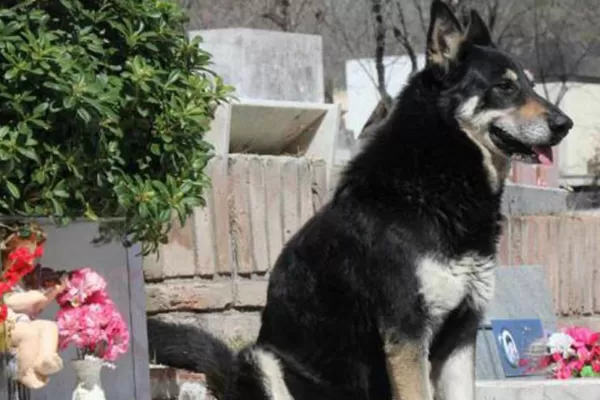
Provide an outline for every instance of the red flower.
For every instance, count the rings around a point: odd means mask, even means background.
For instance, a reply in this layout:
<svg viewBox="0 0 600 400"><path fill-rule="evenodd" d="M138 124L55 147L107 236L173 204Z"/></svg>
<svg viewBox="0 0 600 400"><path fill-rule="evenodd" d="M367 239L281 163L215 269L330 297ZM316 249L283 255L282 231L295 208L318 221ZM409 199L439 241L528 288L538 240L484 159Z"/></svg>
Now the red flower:
<svg viewBox="0 0 600 400"><path fill-rule="evenodd" d="M12 251L7 258L11 261L20 260L25 261L31 263L33 262L34 256L28 248L21 246Z"/></svg>
<svg viewBox="0 0 600 400"><path fill-rule="evenodd" d="M38 245L40 246L37 246L33 254L34 259L35 258L39 258L42 257L44 253L44 249L43 245Z"/></svg>
<svg viewBox="0 0 600 400"><path fill-rule="evenodd" d="M1 306L0 304L0 323L4 322L7 318L8 310L6 305L2 304Z"/></svg>
<svg viewBox="0 0 600 400"><path fill-rule="evenodd" d="M0 296L9 291L12 290L12 285L8 282L4 282L0 281Z"/></svg>

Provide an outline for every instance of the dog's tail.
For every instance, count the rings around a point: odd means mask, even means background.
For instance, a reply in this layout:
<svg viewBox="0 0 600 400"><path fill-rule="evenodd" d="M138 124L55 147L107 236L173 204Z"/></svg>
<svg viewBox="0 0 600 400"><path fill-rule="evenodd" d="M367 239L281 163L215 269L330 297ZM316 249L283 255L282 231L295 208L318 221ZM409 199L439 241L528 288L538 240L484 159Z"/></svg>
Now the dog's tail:
<svg viewBox="0 0 600 400"><path fill-rule="evenodd" d="M231 371L236 359L236 354L225 343L198 327L182 324L169 323L156 318L149 318L147 322L148 332L149 354L151 362L190 371L204 374L209 391L217 398L223 398Z"/></svg>

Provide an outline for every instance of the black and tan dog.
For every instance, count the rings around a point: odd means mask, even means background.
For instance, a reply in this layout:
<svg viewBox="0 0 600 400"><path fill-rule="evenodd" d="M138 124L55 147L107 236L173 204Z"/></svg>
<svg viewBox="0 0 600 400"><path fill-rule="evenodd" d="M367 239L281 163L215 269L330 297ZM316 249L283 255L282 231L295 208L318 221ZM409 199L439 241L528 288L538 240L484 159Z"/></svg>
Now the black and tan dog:
<svg viewBox="0 0 600 400"><path fill-rule="evenodd" d="M379 127L369 145L348 165L332 199L287 243L270 276L267 304L262 316L262 326L256 344L236 354L219 341L198 329L149 320L149 332L152 354L161 363L206 373L210 389L221 399L317 400L321 399L474 400L474 347L477 326L494 289L494 271L503 184L512 158L535 163L552 163L552 147L561 141L574 124L566 115L534 92L532 79L513 57L495 48L481 18L473 12L466 30L442 1L434 0L431 10L431 23L427 39L427 67L413 77L397 99L395 108Z"/></svg>

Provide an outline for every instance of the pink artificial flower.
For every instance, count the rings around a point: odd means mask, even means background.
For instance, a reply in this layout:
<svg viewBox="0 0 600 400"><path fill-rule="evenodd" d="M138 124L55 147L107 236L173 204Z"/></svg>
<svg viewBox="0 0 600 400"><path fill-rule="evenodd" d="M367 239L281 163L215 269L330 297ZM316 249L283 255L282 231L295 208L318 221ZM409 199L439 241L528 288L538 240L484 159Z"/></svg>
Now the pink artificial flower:
<svg viewBox="0 0 600 400"><path fill-rule="evenodd" d="M89 297L96 295L100 292L104 292L106 288L106 282L102 276L90 268L83 268L71 272L65 289L56 299L60 306L68 306L76 307L87 302Z"/></svg>
<svg viewBox="0 0 600 400"><path fill-rule="evenodd" d="M591 346L598 342L599 338L599 334L595 333L590 330L586 328L580 327L570 327L565 329L565 333L572 337L574 341L574 348L578 349L585 346Z"/></svg>
<svg viewBox="0 0 600 400"><path fill-rule="evenodd" d="M92 354L109 361L114 361L121 355L127 352L130 338L128 329L121 315L110 300L103 303L87 303L77 307L70 307L62 308L57 314L57 322L59 330L59 349L64 349L72 344L85 354Z"/></svg>

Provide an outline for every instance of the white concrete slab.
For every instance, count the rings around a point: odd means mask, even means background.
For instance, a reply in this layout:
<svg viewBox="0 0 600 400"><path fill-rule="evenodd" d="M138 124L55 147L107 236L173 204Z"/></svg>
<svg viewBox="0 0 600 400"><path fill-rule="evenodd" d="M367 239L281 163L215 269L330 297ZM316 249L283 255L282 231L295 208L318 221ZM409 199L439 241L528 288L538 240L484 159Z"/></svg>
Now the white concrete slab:
<svg viewBox="0 0 600 400"><path fill-rule="evenodd" d="M594 378L562 380L546 379L548 380L515 380L481 381L477 381L476 400L568 400L600 400L600 379Z"/></svg>

